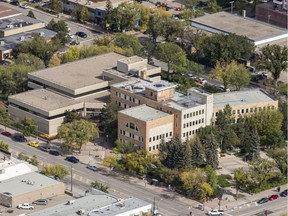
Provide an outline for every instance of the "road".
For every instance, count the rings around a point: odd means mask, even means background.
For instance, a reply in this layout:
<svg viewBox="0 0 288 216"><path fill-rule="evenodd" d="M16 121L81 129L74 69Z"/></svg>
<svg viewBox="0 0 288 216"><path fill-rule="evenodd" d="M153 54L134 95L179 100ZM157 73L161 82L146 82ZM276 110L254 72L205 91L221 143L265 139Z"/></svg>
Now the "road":
<svg viewBox="0 0 288 216"><path fill-rule="evenodd" d="M154 203L154 196L156 201L156 205L159 206L159 210L163 215L172 216L183 216L188 214L188 207L189 205L179 200L177 195L170 196L166 192L162 192L151 190L147 188L143 185L137 185L132 182L129 182L125 177L115 174L109 174L105 172L94 172L85 168L85 164L73 164L73 174L80 176L87 179L96 180L109 186L109 188L119 192L126 197L133 196L141 199L146 201L150 203ZM38 149L29 146L25 143L21 143L15 142L9 138L2 135L0 135L0 139L7 143L12 150L14 157L16 152L23 152L30 156L36 155L39 160L49 164L61 164L66 166L69 170L72 164L64 160L64 157L60 156L56 157L49 154ZM200 213L202 212L196 209L192 213ZM79 181L78 183L82 188L86 188Z"/></svg>

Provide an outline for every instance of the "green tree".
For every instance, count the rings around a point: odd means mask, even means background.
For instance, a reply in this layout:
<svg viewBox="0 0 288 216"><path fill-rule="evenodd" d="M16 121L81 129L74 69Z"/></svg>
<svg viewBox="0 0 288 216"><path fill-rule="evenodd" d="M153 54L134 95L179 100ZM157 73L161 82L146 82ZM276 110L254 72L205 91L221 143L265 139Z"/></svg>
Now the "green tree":
<svg viewBox="0 0 288 216"><path fill-rule="evenodd" d="M106 29L108 30L112 22L112 20L113 6L111 0L106 0L105 15L103 21L103 23Z"/></svg>
<svg viewBox="0 0 288 216"><path fill-rule="evenodd" d="M193 163L192 158L192 151L190 143L187 140L183 145L184 156L183 159L184 157L183 168L185 169L189 169L191 168Z"/></svg>
<svg viewBox="0 0 288 216"><path fill-rule="evenodd" d="M287 162L287 157L288 159L287 151L287 147L283 148L280 148L272 149L267 152L269 157L273 158L275 162L277 167L281 172L283 176L287 176L287 167L288 169Z"/></svg>
<svg viewBox="0 0 288 216"><path fill-rule="evenodd" d="M233 87L237 90L239 90L243 87L247 87L249 83L251 78L250 73L245 67L244 65L238 64L237 65L236 61L232 61L231 63L226 65L227 64L222 65L218 62L216 66L211 75L212 78L215 78L223 82L224 87L225 91L228 87Z"/></svg>
<svg viewBox="0 0 288 216"><path fill-rule="evenodd" d="M9 151L9 145L5 143L2 141L0 141L0 148L4 150Z"/></svg>
<svg viewBox="0 0 288 216"><path fill-rule="evenodd" d="M101 191L105 193L109 193L108 189L110 188L108 186L98 182L99 181L94 181L91 183L91 187L92 187Z"/></svg>
<svg viewBox="0 0 288 216"><path fill-rule="evenodd" d="M177 44L168 42L170 43L165 43L160 45L156 47L155 52L155 57L161 61L167 63L168 71L169 73L172 66L178 66L184 62L188 63L187 62L187 59L185 53Z"/></svg>
<svg viewBox="0 0 288 216"><path fill-rule="evenodd" d="M36 155L35 155L29 159L28 162L33 165L36 166L40 165L39 164L39 161Z"/></svg>
<svg viewBox="0 0 288 216"><path fill-rule="evenodd" d="M74 110L70 111L65 111L64 123L70 123L76 120L80 120L82 118L81 114L76 111L77 110Z"/></svg>
<svg viewBox="0 0 288 216"><path fill-rule="evenodd" d="M134 144L129 142L120 140L116 140L116 143L115 141L117 151L123 154L131 153L132 152L136 150L136 147L135 149Z"/></svg>
<svg viewBox="0 0 288 216"><path fill-rule="evenodd" d="M28 14L26 15L29 17L36 19L36 18L32 10L29 10Z"/></svg>
<svg viewBox="0 0 288 216"><path fill-rule="evenodd" d="M19 153L17 158L20 160L28 161L29 159L29 158L25 153L21 152Z"/></svg>
<svg viewBox="0 0 288 216"><path fill-rule="evenodd" d="M208 140L205 143L205 150L206 164L209 165L211 165L215 170L218 167L219 163L218 157L218 153L217 149L219 145L213 133L212 132L209 136Z"/></svg>
<svg viewBox="0 0 288 216"><path fill-rule="evenodd" d="M218 178L216 172L212 167L212 166L209 165L205 167L205 171L207 176L207 183L209 183L209 184L214 191L217 188L218 184Z"/></svg>
<svg viewBox="0 0 288 216"><path fill-rule="evenodd" d="M143 42L144 53L146 57L147 55L147 60L149 64L153 62L152 56L153 58L155 48L155 44L149 40L150 41L147 41Z"/></svg>
<svg viewBox="0 0 288 216"><path fill-rule="evenodd" d="M20 64L30 66L34 68L35 68L35 70L45 69L45 65L43 61L39 58L31 54L27 53L21 53L21 55L20 53L15 61L16 64Z"/></svg>
<svg viewBox="0 0 288 216"><path fill-rule="evenodd" d="M201 184L200 187L199 193L200 201L203 203L202 210L206 209L205 208L206 201L213 195L214 191L210 184L206 182L205 182Z"/></svg>
<svg viewBox="0 0 288 216"><path fill-rule="evenodd" d="M198 167L200 167L204 165L205 163L205 153L203 145L200 140L198 136L195 136L192 141L191 145L192 157L192 162L193 166Z"/></svg>
<svg viewBox="0 0 288 216"><path fill-rule="evenodd" d="M26 117L21 120L21 121L23 133L23 135L28 137L32 135L32 134L36 134L37 132L36 123L34 119L27 117Z"/></svg>
<svg viewBox="0 0 288 216"><path fill-rule="evenodd" d="M78 59L79 59L80 55L80 51L77 47L73 46L71 47L70 47L68 51L61 56L61 62L62 64L75 61Z"/></svg>
<svg viewBox="0 0 288 216"><path fill-rule="evenodd" d="M179 177L182 183L182 189L187 192L188 192L189 196L193 196L198 198L200 197L197 197L197 192L195 193L196 190L200 187L202 183L206 182L206 176L205 172L201 169L199 168L195 168L197 169L181 172L179 175Z"/></svg>
<svg viewBox="0 0 288 216"><path fill-rule="evenodd" d="M87 7L81 5L77 5L77 6L73 11L71 15L74 18L79 22L82 23L86 23L84 22L88 21L89 17L89 12L87 8Z"/></svg>
<svg viewBox="0 0 288 216"><path fill-rule="evenodd" d="M118 126L117 115L117 107L115 103L110 99L108 101L100 111L99 118L101 126L103 126L104 131L106 135L108 135L110 140L114 142L117 138L117 130Z"/></svg>
<svg viewBox="0 0 288 216"><path fill-rule="evenodd" d="M67 23L63 20L59 20L53 27L53 30L57 32L57 33L61 32L65 34L66 34L70 31L68 31L68 27Z"/></svg>
<svg viewBox="0 0 288 216"><path fill-rule="evenodd" d="M251 139L247 142L249 142L249 149L248 154L247 156L248 160L252 160L252 161L258 158L259 156L260 139L258 133L257 129L258 128L254 127L251 132L250 135L251 133Z"/></svg>
<svg viewBox="0 0 288 216"><path fill-rule="evenodd" d="M56 24L57 24L55 20L54 19L53 17L48 24L47 27L47 28L54 31L55 29Z"/></svg>
<svg viewBox="0 0 288 216"><path fill-rule="evenodd" d="M264 46L261 50L257 56L257 67L268 70L272 75L274 79L275 89L275 95L277 95L276 93L278 85L278 80L282 71L286 70L287 73L287 55L288 49L287 51L287 46L272 45L268 44L268 45Z"/></svg>
<svg viewBox="0 0 288 216"><path fill-rule="evenodd" d="M171 41L172 37L173 39L176 37L181 37L182 39L184 32L184 27L181 21L175 19L171 17L163 17L162 20L163 18L162 25L163 23L162 28L161 34L165 39L167 41Z"/></svg>
<svg viewBox="0 0 288 216"><path fill-rule="evenodd" d="M55 165L45 166L44 169L40 172L43 174L47 176L54 176L60 179L62 179L67 175L69 175L69 171L65 166L58 164L59 165Z"/></svg>
<svg viewBox="0 0 288 216"><path fill-rule="evenodd" d="M114 41L113 39L113 44L124 49L128 49L131 53L132 55L136 55L141 56L143 52L143 47L139 41L138 37L134 35L130 35L123 33L116 35Z"/></svg>
<svg viewBox="0 0 288 216"><path fill-rule="evenodd" d="M4 108L0 108L0 123L4 125L6 131L6 126L9 126L11 123L11 118L9 112Z"/></svg>
<svg viewBox="0 0 288 216"><path fill-rule="evenodd" d="M283 117L282 125L281 129L284 135L285 140L288 140L288 132L287 125L288 127L287 115L288 115L287 111L288 109L287 105L287 101L285 98L284 100L280 98L279 101L278 107L280 112L282 113Z"/></svg>
<svg viewBox="0 0 288 216"><path fill-rule="evenodd" d="M216 13L220 11L221 10L221 6L218 5L216 0L211 0L208 4L208 9L210 13Z"/></svg>
<svg viewBox="0 0 288 216"><path fill-rule="evenodd" d="M160 15L159 13L153 13L149 18L147 30L147 32L150 36L152 38L152 42L155 43L156 43L158 36L160 36L162 31L163 31L163 19Z"/></svg>
<svg viewBox="0 0 288 216"><path fill-rule="evenodd" d="M243 167L239 168L237 168L234 173L234 177L236 190L236 200L238 197L238 193L240 189L246 189L249 184L249 174L244 171Z"/></svg>
<svg viewBox="0 0 288 216"><path fill-rule="evenodd" d="M66 123L61 125L58 129L58 136L59 138L64 140L66 145L67 145L72 149L73 147L78 149L80 153L81 151L82 146L86 144L90 141L99 136L98 128L97 128L95 124L86 120L82 119L78 120L76 120L70 123Z"/></svg>
<svg viewBox="0 0 288 216"><path fill-rule="evenodd" d="M62 11L62 5L60 1L61 0L51 0L49 6L49 8L53 11L58 14L59 13Z"/></svg>
<svg viewBox="0 0 288 216"><path fill-rule="evenodd" d="M194 5L195 7L197 5L197 1L195 0L184 0L183 3L185 7L185 8L192 9Z"/></svg>

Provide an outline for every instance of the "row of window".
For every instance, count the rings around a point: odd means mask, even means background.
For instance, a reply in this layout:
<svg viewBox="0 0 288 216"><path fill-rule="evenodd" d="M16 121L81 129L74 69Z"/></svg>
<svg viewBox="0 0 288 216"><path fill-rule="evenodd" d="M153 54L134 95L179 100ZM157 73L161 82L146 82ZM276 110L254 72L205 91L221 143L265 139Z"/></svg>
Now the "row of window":
<svg viewBox="0 0 288 216"><path fill-rule="evenodd" d="M120 134L131 138L138 141L143 142L144 142L144 138L137 135L131 133L127 131L121 130L120 128Z"/></svg>
<svg viewBox="0 0 288 216"><path fill-rule="evenodd" d="M270 109L274 110L274 106L268 106L266 107L258 107L250 108L250 109L248 108L244 109L232 110L232 114L236 114L236 110L237 112L237 114L243 114L247 113L251 112L250 113L259 111L266 110L267 107L267 110L271 110ZM216 112L215 114L216 118L218 116L218 112ZM213 115L214 117L214 112Z"/></svg>
<svg viewBox="0 0 288 216"><path fill-rule="evenodd" d="M130 108L130 106L124 103L123 103L116 101L115 100L116 105L122 108L126 109Z"/></svg>
<svg viewBox="0 0 288 216"><path fill-rule="evenodd" d="M129 123L128 124L127 122L126 127L134 130L139 131L138 127L133 123L131 122Z"/></svg>
<svg viewBox="0 0 288 216"><path fill-rule="evenodd" d="M173 133L172 135L172 132L168 133L168 131L165 136L165 134L154 136L149 138L149 142L160 140L162 140L160 139L167 137L165 138L169 137L167 136L172 137Z"/></svg>
<svg viewBox="0 0 288 216"><path fill-rule="evenodd" d="M184 119L188 118L191 117L189 118L196 116L203 114L204 114L204 109L198 111L196 111L192 113L193 112L186 114L184 114Z"/></svg>
<svg viewBox="0 0 288 216"><path fill-rule="evenodd" d="M185 132L183 133L183 137L187 137L198 133L200 130L201 129L195 129L197 130L188 131L190 132Z"/></svg>
<svg viewBox="0 0 288 216"><path fill-rule="evenodd" d="M149 151L156 150L154 149L159 149L159 145L153 145L155 146L150 147L152 146L149 147Z"/></svg>
<svg viewBox="0 0 288 216"><path fill-rule="evenodd" d="M189 127L196 125L203 123L204 123L204 118L194 121L186 123L183 124L184 129L185 128L191 126Z"/></svg>
<svg viewBox="0 0 288 216"><path fill-rule="evenodd" d="M137 104L140 104L140 100L124 94L122 93L120 93L116 92L116 97L120 97L121 98Z"/></svg>

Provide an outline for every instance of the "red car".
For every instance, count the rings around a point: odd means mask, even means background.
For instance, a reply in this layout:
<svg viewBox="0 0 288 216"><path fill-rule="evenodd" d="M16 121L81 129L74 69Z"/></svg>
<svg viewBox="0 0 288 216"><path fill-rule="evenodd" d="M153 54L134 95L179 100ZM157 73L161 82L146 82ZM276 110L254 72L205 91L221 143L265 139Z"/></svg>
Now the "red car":
<svg viewBox="0 0 288 216"><path fill-rule="evenodd" d="M10 132L4 131L0 133L3 135L9 137L13 136L12 135Z"/></svg>
<svg viewBox="0 0 288 216"><path fill-rule="evenodd" d="M268 200L269 198L269 201L271 201L275 200L279 198L279 195L275 194L274 193L273 195L269 196Z"/></svg>
<svg viewBox="0 0 288 216"><path fill-rule="evenodd" d="M181 11L181 8L180 7L176 7L175 10L176 11Z"/></svg>

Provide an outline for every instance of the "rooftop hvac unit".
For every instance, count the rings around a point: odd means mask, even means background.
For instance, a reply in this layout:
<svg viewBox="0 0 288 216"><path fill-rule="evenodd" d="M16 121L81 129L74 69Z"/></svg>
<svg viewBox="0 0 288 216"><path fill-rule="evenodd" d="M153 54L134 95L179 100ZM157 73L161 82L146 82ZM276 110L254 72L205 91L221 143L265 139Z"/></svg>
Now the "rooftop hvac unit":
<svg viewBox="0 0 288 216"><path fill-rule="evenodd" d="M19 39L21 40L19 41L24 41L25 39L24 35L23 37L22 35Z"/></svg>
<svg viewBox="0 0 288 216"><path fill-rule="evenodd" d="M39 34L40 36L44 36L44 32L40 32Z"/></svg>
<svg viewBox="0 0 288 216"><path fill-rule="evenodd" d="M11 24L10 24L5 27L7 28L11 28L15 27Z"/></svg>
<svg viewBox="0 0 288 216"><path fill-rule="evenodd" d="M1 40L0 42L0 46L1 46L5 45L5 41Z"/></svg>

